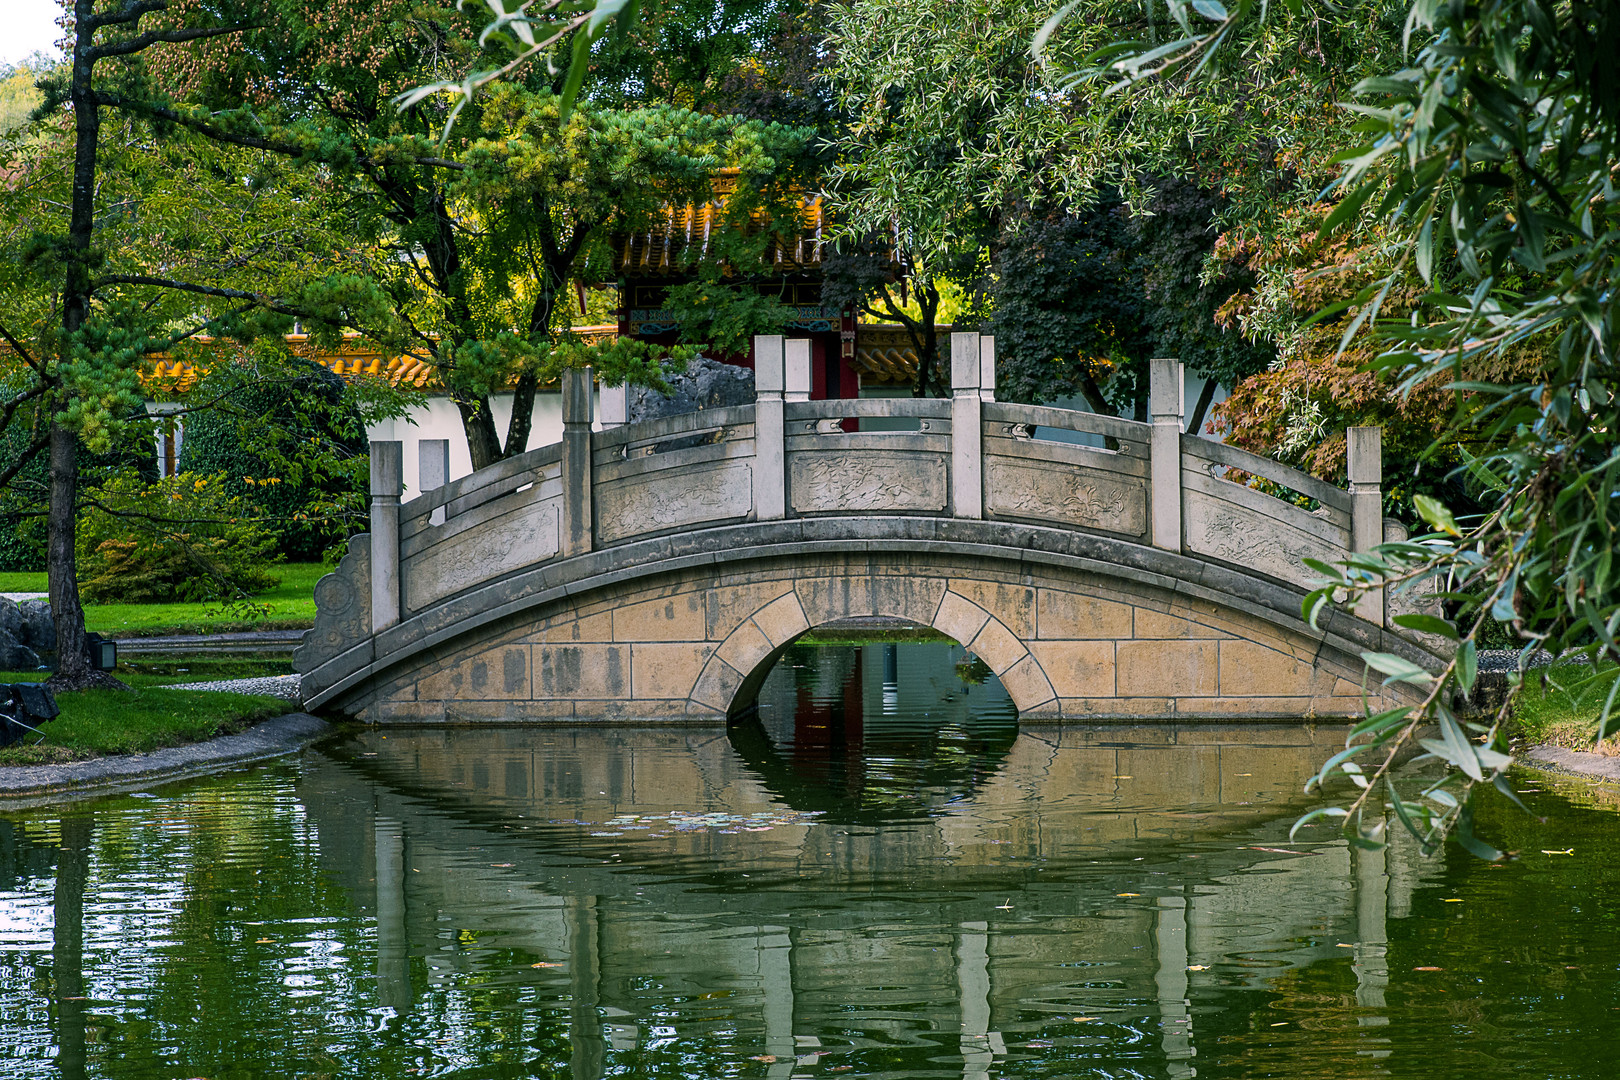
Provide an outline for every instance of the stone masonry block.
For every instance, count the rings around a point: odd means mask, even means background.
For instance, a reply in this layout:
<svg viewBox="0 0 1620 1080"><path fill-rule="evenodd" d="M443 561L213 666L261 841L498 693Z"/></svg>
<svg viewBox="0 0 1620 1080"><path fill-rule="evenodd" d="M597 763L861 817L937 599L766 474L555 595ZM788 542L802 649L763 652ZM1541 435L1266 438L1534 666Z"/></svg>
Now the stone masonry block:
<svg viewBox="0 0 1620 1080"><path fill-rule="evenodd" d="M1117 693L1122 697L1180 697L1185 696L1214 697L1218 689L1218 641L1166 641L1120 642L1116 651L1117 669Z"/></svg>
<svg viewBox="0 0 1620 1080"><path fill-rule="evenodd" d="M1005 625L995 618L990 618L968 646L969 650L986 662L999 677L1029 653L1026 647Z"/></svg>
<svg viewBox="0 0 1620 1080"><path fill-rule="evenodd" d="M1219 692L1222 696L1276 697L1310 696L1314 672L1311 664L1265 646L1242 640L1225 640L1218 644L1220 665Z"/></svg>
<svg viewBox="0 0 1620 1080"><path fill-rule="evenodd" d="M903 618L926 626L934 618L946 589L944 578L917 575L915 567L910 576L876 576L868 579L874 614Z"/></svg>
<svg viewBox="0 0 1620 1080"><path fill-rule="evenodd" d="M1035 589L1030 586L956 578L950 580L950 590L974 602L998 619L1020 638L1027 641L1035 635Z"/></svg>
<svg viewBox="0 0 1620 1080"><path fill-rule="evenodd" d="M764 634L774 647L780 647L809 629L809 624L796 594L790 593L774 600L755 613L752 621Z"/></svg>
<svg viewBox="0 0 1620 1080"><path fill-rule="evenodd" d="M691 701L724 714L728 712L733 698L742 683L744 676L716 656L710 658L692 691Z"/></svg>
<svg viewBox="0 0 1620 1080"><path fill-rule="evenodd" d="M761 630L750 620L737 628L716 650L716 654L734 669L745 674L749 673L773 651L773 645Z"/></svg>
<svg viewBox="0 0 1620 1080"><path fill-rule="evenodd" d="M545 626L529 636L528 640L537 643L580 642L608 642L612 640L613 621L611 612L604 611L596 614L580 618L561 618L549 620Z"/></svg>
<svg viewBox="0 0 1620 1080"><path fill-rule="evenodd" d="M725 640L736 628L772 601L793 591L793 580L779 577L763 581L744 581L708 590L705 596L707 613L706 634L708 640L717 642Z"/></svg>
<svg viewBox="0 0 1620 1080"><path fill-rule="evenodd" d="M864 574L800 578L794 587L810 627L819 626L835 620L856 617L887 616L906 619L926 624L932 619L945 586L943 579L928 577L874 577Z"/></svg>
<svg viewBox="0 0 1620 1080"><path fill-rule="evenodd" d="M636 643L631 646L631 696L638 699L687 699L713 651L713 646L703 643Z"/></svg>
<svg viewBox="0 0 1620 1080"><path fill-rule="evenodd" d="M1030 643L1030 650L1039 661L1058 696L1064 698L1112 697L1115 692L1115 643L1111 641L1036 641Z"/></svg>
<svg viewBox="0 0 1620 1080"><path fill-rule="evenodd" d="M530 647L526 645L512 645L483 651L425 677L418 683L416 696L420 700L452 701L456 700L525 699L531 697Z"/></svg>
<svg viewBox="0 0 1620 1080"><path fill-rule="evenodd" d="M934 628L965 645L972 641L989 619L989 614L976 604L954 592L948 591L944 596L932 621Z"/></svg>
<svg viewBox="0 0 1620 1080"><path fill-rule="evenodd" d="M623 697L628 693L630 649L621 645L591 644L569 645L534 645L536 672L536 698L612 698Z"/></svg>
<svg viewBox="0 0 1620 1080"><path fill-rule="evenodd" d="M1128 605L1065 591L1040 588L1037 600L1037 636L1049 639L1125 639L1132 635L1132 608Z"/></svg>
<svg viewBox="0 0 1620 1080"><path fill-rule="evenodd" d="M1048 711L1056 713L1055 703L1057 695L1041 665L1033 655L1027 654L999 676L1001 680L1019 711L1020 718L1027 720L1037 713Z"/></svg>
<svg viewBox="0 0 1620 1080"><path fill-rule="evenodd" d="M1174 716L1174 699L1158 697L1124 698L1090 698L1060 699L1061 712L1065 719L1090 720L1135 719L1168 719ZM1131 736L1134 740L1138 735L1133 732Z"/></svg>
<svg viewBox="0 0 1620 1080"><path fill-rule="evenodd" d="M614 640L620 642L647 641L693 641L705 639L706 631L703 595L695 591L627 606L613 611Z"/></svg>
<svg viewBox="0 0 1620 1080"><path fill-rule="evenodd" d="M1167 614L1137 606L1134 615L1134 637L1138 639L1157 639L1180 638L1211 639L1230 637L1228 633L1189 619Z"/></svg>

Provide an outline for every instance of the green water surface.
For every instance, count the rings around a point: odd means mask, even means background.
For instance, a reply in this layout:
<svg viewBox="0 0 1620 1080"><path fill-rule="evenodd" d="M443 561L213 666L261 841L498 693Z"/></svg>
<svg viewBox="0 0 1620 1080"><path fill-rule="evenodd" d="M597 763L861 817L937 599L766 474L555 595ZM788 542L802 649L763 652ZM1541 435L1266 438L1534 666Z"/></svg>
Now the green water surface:
<svg viewBox="0 0 1620 1080"><path fill-rule="evenodd" d="M736 728L370 729L277 762L131 795L0 815L0 1078L540 1077L1435 1078L1620 1076L1620 841L1612 791L1523 773L1515 782L1541 821L1493 796L1480 802L1481 832L1520 857L1494 866L1450 850L1426 860L1400 841L1386 852L1351 851L1326 827L1287 842L1305 778L1344 736L1331 725L1020 729L1003 690L949 644L796 650L770 678L756 716Z"/></svg>

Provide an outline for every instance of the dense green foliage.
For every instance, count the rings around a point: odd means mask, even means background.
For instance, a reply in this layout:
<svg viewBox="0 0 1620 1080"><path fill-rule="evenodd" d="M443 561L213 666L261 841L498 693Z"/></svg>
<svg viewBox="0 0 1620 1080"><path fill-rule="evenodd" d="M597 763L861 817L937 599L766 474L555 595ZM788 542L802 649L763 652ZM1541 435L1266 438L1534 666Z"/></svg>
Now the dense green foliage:
<svg viewBox="0 0 1620 1080"><path fill-rule="evenodd" d="M276 538L259 521L244 497L229 493L224 476L183 473L149 484L133 474L118 475L104 483L78 521L77 536L81 597L88 603L158 603L172 601L239 602L278 583L269 566Z"/></svg>
<svg viewBox="0 0 1620 1080"><path fill-rule="evenodd" d="M211 407L186 416L179 470L202 476L219 476L223 492L241 502L276 539L275 553L291 561L316 561L365 525L367 460L365 428L339 376L314 362L290 358L268 371L251 367L251 360L219 365L193 394L211 400Z"/></svg>

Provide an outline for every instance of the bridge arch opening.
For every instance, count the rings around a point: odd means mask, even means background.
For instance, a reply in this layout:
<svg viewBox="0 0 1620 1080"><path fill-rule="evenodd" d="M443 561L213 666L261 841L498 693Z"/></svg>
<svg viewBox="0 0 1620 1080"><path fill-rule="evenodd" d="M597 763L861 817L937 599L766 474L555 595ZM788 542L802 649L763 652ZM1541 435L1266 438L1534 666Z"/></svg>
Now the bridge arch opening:
<svg viewBox="0 0 1620 1080"><path fill-rule="evenodd" d="M756 712L760 693L781 659L801 641L813 641L828 628L845 633L912 626L956 646L975 661L1006 695L1015 717L1038 711L1056 699L1050 682L1020 635L986 605L939 582L912 577L837 577L814 579L760 604L751 612L737 612L734 626L715 650L696 686L697 696L707 692L710 701L723 697L726 716L734 722ZM1021 604L1033 606L1035 590L1013 587L991 602L1003 614Z"/></svg>
<svg viewBox="0 0 1620 1080"><path fill-rule="evenodd" d="M856 619L811 629L772 653L748 677L749 698L729 714L728 736L735 751L776 795L797 810L826 812L838 820L857 821L872 813L918 812L973 796L1000 771L1018 735L1018 711L1010 695L987 664L956 641L929 628L890 620Z"/></svg>

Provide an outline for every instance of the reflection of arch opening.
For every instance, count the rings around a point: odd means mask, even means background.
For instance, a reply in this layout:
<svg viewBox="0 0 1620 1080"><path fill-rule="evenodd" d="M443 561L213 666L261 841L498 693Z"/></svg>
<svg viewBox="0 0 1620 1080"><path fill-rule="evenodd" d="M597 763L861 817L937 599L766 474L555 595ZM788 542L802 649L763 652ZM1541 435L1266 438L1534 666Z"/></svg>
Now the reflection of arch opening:
<svg viewBox="0 0 1620 1080"><path fill-rule="evenodd" d="M927 813L928 809L974 796L1001 768L1018 735L1017 712L1000 681L978 661L964 663L965 649L956 641L932 634L915 641L866 640L865 627L847 625L853 640L824 644L804 644L802 636L774 651L770 664L750 673L750 704L732 710L728 735L734 749L774 794L796 809L832 813L843 821L872 815Z"/></svg>

